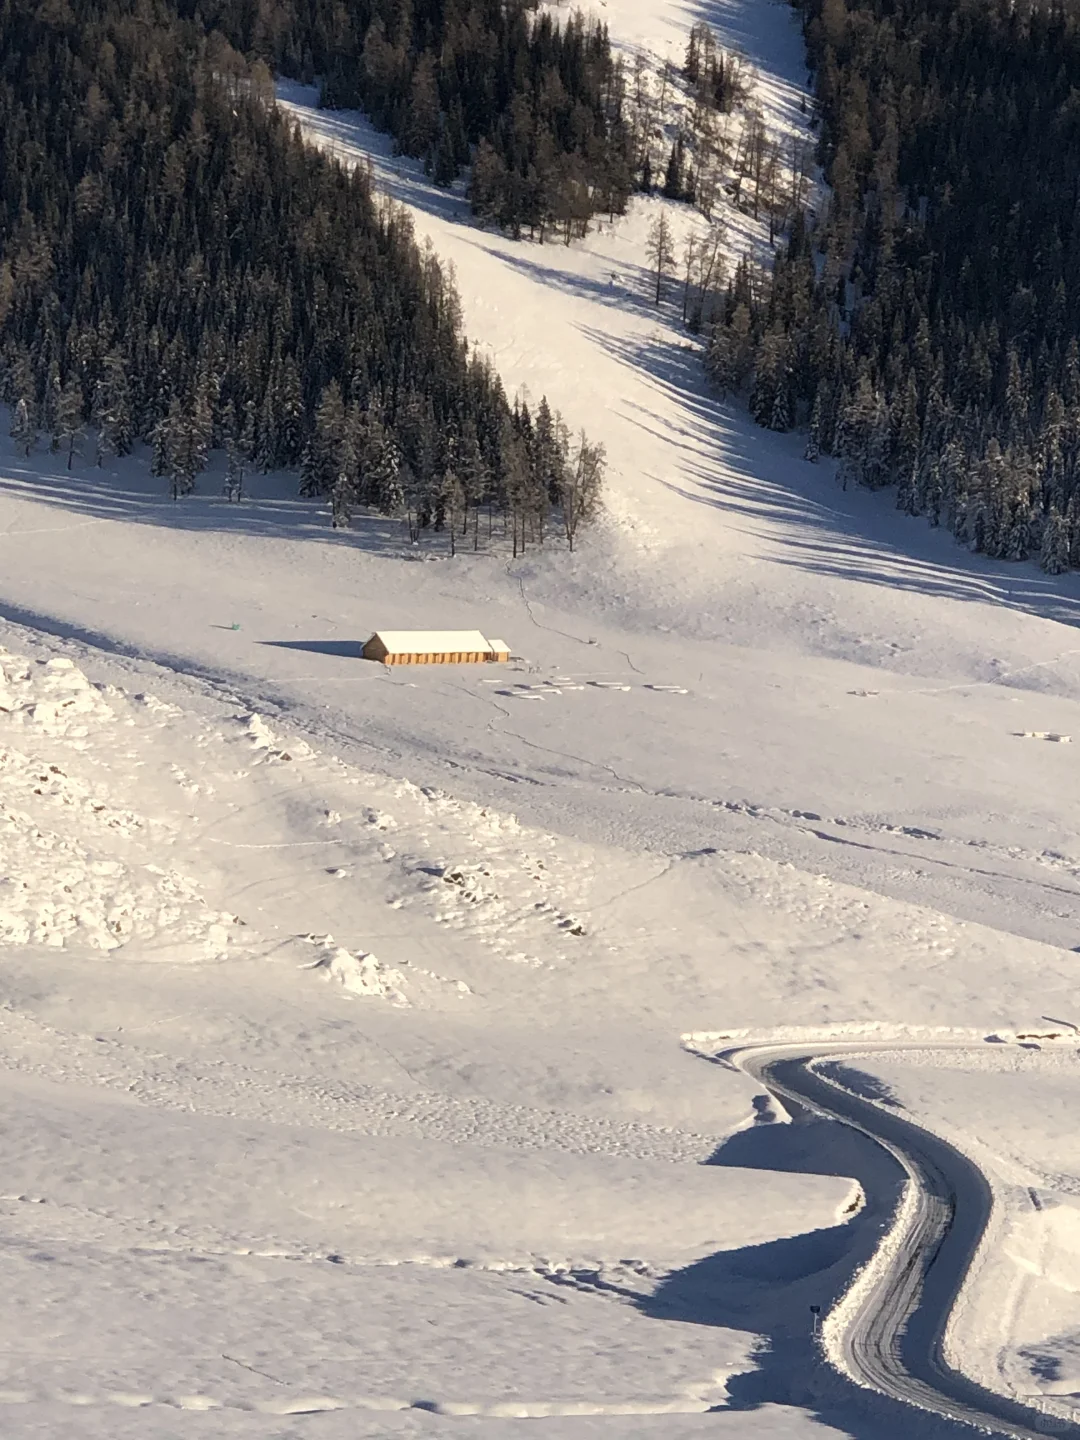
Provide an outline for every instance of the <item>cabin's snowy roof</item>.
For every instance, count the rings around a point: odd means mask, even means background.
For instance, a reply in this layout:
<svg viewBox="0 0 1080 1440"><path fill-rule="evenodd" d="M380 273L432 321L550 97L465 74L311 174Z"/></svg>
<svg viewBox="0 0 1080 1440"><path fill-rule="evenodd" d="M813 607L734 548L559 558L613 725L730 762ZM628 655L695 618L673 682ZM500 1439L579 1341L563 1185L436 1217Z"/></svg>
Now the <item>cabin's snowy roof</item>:
<svg viewBox="0 0 1080 1440"><path fill-rule="evenodd" d="M492 650L497 653L501 653L510 654L510 646L504 641L500 639L493 639L489 642Z"/></svg>
<svg viewBox="0 0 1080 1440"><path fill-rule="evenodd" d="M382 641L391 654L412 654L493 652L496 648L478 630L466 631L388 631L377 631L374 637Z"/></svg>

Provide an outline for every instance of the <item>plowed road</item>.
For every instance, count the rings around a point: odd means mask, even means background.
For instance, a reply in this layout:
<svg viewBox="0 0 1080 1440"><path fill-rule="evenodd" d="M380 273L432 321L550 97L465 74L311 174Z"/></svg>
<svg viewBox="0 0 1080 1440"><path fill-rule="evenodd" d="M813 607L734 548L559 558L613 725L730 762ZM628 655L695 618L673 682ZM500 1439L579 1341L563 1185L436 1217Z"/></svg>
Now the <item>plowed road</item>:
<svg viewBox="0 0 1080 1440"><path fill-rule="evenodd" d="M847 1322L841 1339L845 1369L859 1382L887 1396L995 1434L1029 1440L1050 1435L1080 1438L1080 1427L980 1387L946 1364L942 1347L948 1320L989 1220L992 1201L990 1184L976 1165L943 1140L880 1105L872 1103L813 1069L813 1061L856 1053L855 1046L817 1046L814 1050L772 1046L728 1052L728 1059L758 1079L789 1111L803 1108L856 1129L886 1149L906 1171L912 1189L868 1274L873 1278Z"/></svg>

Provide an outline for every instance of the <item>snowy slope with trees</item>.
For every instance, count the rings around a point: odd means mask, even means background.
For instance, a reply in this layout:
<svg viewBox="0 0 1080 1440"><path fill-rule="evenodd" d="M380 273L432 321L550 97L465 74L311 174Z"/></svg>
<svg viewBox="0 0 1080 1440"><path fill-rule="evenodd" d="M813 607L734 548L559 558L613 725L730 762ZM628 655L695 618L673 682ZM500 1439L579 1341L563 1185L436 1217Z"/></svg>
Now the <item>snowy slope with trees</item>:
<svg viewBox="0 0 1080 1440"><path fill-rule="evenodd" d="M217 498L228 472L221 456L182 503L171 502L144 446L125 458L27 447L0 426L0 973L9 1295L0 1401L4 1433L84 1436L502 1434L526 1414L560 1437L729 1435L797 1440L828 1433L878 1440L911 1434L911 1414L876 1410L805 1362L809 1296L841 1292L867 1232L841 1138L818 1129L801 1142L743 1076L704 1062L686 1037L699 1030L942 1026L990 1036L1076 1015L1080 853L1074 740L1080 741L1080 586L966 553L943 534L902 529L874 496L838 487L830 463L804 463L801 438L762 430L708 390L673 279L656 302L649 242L662 215L679 238L704 220L684 202L645 196L571 245L527 244L474 225L463 193L438 189L358 114L314 110L314 91L284 93L310 136L373 169L456 271L466 329L508 386L542 394L608 450L608 515L574 551L492 530L473 552L368 511L332 531L328 498L297 498L296 471L251 475L243 504ZM1076 1292L1045 1280L1073 1241L1059 1202L1007 1242L1039 1278L1014 1305L1015 1265L980 1270L955 1334L961 1363L1022 1394L1072 1395ZM913 1115L1009 1167L1053 1172L1054 1201L1075 1192L1076 1160L1038 1116L1075 1096L1075 1072L1038 1052L986 1043L994 1119L926 1066L881 1073ZM799 131L800 38L786 6L758 3L708 17L722 46L745 51L769 126ZM480 627L511 642L510 668L387 672L358 658L374 628ZM678 61L698 9L612 4L614 40ZM768 223L722 201L725 264L769 247Z"/></svg>

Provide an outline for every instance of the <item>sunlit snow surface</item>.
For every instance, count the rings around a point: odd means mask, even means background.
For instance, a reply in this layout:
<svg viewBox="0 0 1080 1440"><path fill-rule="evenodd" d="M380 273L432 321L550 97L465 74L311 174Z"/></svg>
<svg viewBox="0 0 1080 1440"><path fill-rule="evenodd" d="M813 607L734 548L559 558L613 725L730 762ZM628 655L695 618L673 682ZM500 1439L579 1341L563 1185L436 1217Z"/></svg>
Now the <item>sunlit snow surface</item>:
<svg viewBox="0 0 1080 1440"><path fill-rule="evenodd" d="M763 433L704 391L696 350L648 294L643 244L655 200L579 245L517 245L471 226L463 199L434 191L356 116L320 115L290 94L308 132L374 164L457 272L467 322L511 386L542 392L609 449L610 513L577 552L448 554L440 537L413 549L396 524L368 518L344 534L285 477L254 477L255 499L227 506L211 473L197 496L174 507L139 455L116 467L0 452L0 1062L3 1072L1 1434L100 1437L503 1434L528 1422L559 1437L732 1435L793 1440L831 1432L878 1440L912 1432L847 1410L818 1371L783 1361L811 1323L805 1295L837 1283L859 1218L841 1152L822 1139L821 1175L784 1167L760 1136L772 1115L749 1081L684 1049L688 1032L872 1025L911 1036L936 1025L1007 1038L944 1070L937 1055L865 1062L907 1107L986 1164L999 1191L1001 1224L951 1332L958 1360L991 1385L1060 1397L1078 1391L1076 1056L1015 1040L1046 1015L1078 1023L1077 748L1046 737L1080 735L1080 581L983 561L802 460L799 437ZM759 64L771 124L798 125L799 36L786 6L618 8L610 4L615 40L677 58L692 19L708 17ZM374 628L478 627L512 644L511 666L387 672L358 658ZM732 214L730 259L767 237ZM702 1166L734 1134L726 1164Z"/></svg>

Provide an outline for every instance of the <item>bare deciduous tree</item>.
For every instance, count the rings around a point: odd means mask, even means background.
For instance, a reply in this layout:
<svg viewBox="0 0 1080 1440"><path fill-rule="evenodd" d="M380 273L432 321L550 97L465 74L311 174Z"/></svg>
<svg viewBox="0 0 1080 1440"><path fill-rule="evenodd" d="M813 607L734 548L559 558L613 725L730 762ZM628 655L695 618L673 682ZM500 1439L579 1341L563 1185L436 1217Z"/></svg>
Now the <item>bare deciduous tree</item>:
<svg viewBox="0 0 1080 1440"><path fill-rule="evenodd" d="M599 511L606 461L605 449L602 444L589 442L582 429L573 465L567 467L561 488L560 503L564 530L572 553L575 537L581 524L594 518Z"/></svg>
<svg viewBox="0 0 1080 1440"><path fill-rule="evenodd" d="M661 299L663 280L670 270L675 258L673 239L670 221L665 210L662 210L652 224L648 233L647 252L655 277L655 302L658 306Z"/></svg>

